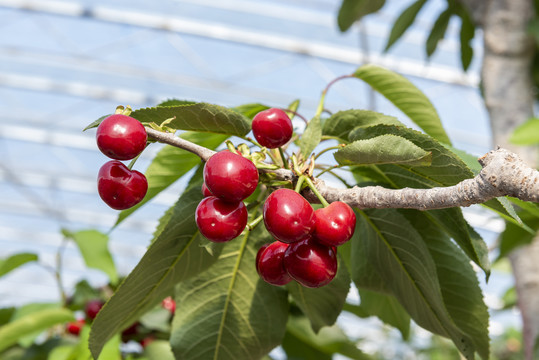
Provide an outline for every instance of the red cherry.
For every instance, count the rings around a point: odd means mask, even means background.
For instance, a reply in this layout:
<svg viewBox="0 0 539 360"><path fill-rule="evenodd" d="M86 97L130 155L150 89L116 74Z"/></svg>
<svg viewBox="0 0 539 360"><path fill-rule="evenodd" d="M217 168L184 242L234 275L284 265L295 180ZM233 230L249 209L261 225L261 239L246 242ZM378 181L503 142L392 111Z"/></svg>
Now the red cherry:
<svg viewBox="0 0 539 360"><path fill-rule="evenodd" d="M327 246L338 246L347 242L354 234L356 223L356 217L354 212L350 206L343 202L338 201L331 203L328 207L315 210L315 226L313 235L318 242Z"/></svg>
<svg viewBox="0 0 539 360"><path fill-rule="evenodd" d="M148 188L148 184L145 176L141 173L137 171L128 169L124 164L119 161L114 160L106 163L100 168L98 175L98 192L103 201L112 208L117 210L121 210L129 208L140 202L144 197Z"/></svg>
<svg viewBox="0 0 539 360"><path fill-rule="evenodd" d="M335 252L331 248L318 243L312 239L309 239L291 244L285 252L284 257L284 264L287 271L292 278L305 287L316 288L327 284L335 277L337 270L337 260Z"/></svg>
<svg viewBox="0 0 539 360"><path fill-rule="evenodd" d="M268 196L265 202L263 211L264 221L266 228L276 239L286 243L290 243L303 240L309 237L314 228L315 223L314 216L314 211L310 204L299 194L292 190L288 189L278 189Z"/></svg>
<svg viewBox="0 0 539 360"><path fill-rule="evenodd" d="M79 335L81 330L85 323L84 319L80 319L78 320L73 322L69 322L66 326L66 331L71 334L74 335L78 336Z"/></svg>
<svg viewBox="0 0 539 360"><path fill-rule="evenodd" d="M213 155L206 163L204 167L204 182L213 195L230 202L237 202L246 198L254 192L257 186L259 177L258 171L253 163L249 160L240 155L227 151L222 151Z"/></svg>
<svg viewBox="0 0 539 360"><path fill-rule="evenodd" d="M271 149L273 148L277 148L286 144L291 138L293 131L292 122L286 113L282 110L276 108L272 108L260 112L253 118L252 125L252 131L257 141L263 146Z"/></svg>
<svg viewBox="0 0 539 360"><path fill-rule="evenodd" d="M85 308L85 312L86 316L90 319L95 319L99 311L100 311L104 304L105 303L101 300L95 299L97 300L92 300L86 303Z"/></svg>
<svg viewBox="0 0 539 360"><path fill-rule="evenodd" d="M195 214L195 219L201 234L209 240L215 242L225 242L237 237L244 229L247 223L248 214L245 206L242 201L235 203L227 202L214 196L210 196L203 199L197 207Z"/></svg>
<svg viewBox="0 0 539 360"><path fill-rule="evenodd" d="M175 313L176 305L176 304L173 298L169 296L162 300L162 307L167 310L171 313Z"/></svg>
<svg viewBox="0 0 539 360"><path fill-rule="evenodd" d="M213 195L209 189L207 187L205 183L202 183L201 191L204 197L213 196Z"/></svg>
<svg viewBox="0 0 539 360"><path fill-rule="evenodd" d="M147 134L145 128L140 122L133 118L122 114L114 114L104 119L97 128L96 138L99 149L108 157L119 160L127 160L132 159L141 153L145 148L147 140Z"/></svg>
<svg viewBox="0 0 539 360"><path fill-rule="evenodd" d="M291 278L288 274L284 266L283 260L284 254L289 245L276 240L275 242L262 246L257 253L256 262L256 268L258 273L263 280L273 285L284 285L291 281Z"/></svg>

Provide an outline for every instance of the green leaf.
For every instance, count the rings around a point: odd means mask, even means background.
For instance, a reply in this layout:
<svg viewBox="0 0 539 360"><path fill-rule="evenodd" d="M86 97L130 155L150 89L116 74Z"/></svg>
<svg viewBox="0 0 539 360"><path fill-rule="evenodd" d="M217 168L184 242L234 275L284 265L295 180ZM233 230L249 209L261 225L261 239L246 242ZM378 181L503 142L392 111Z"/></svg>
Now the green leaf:
<svg viewBox="0 0 539 360"><path fill-rule="evenodd" d="M306 288L294 281L287 284L287 288L296 304L309 319L313 330L318 333L323 326L330 326L334 324L342 310L348 293L350 288L350 277L347 269L343 262L339 258L338 269L336 276L328 285L318 288Z"/></svg>
<svg viewBox="0 0 539 360"><path fill-rule="evenodd" d="M81 330L79 337L80 340L76 349L72 353L69 359L72 360L85 360L92 359L92 356L90 352L89 345L90 327L85 325ZM96 357L97 360L121 360L122 358L120 351L120 335L118 334L110 339L105 345L99 357Z"/></svg>
<svg viewBox="0 0 539 360"><path fill-rule="evenodd" d="M518 247L531 243L535 237L539 228L539 217L535 214L523 211L519 214L522 219L532 231L531 233L525 229L512 223L506 222L506 226L500 237L499 253L497 261L506 256L513 250Z"/></svg>
<svg viewBox="0 0 539 360"><path fill-rule="evenodd" d="M157 106L167 107L168 106L188 105L196 104L196 102L187 100L172 99L168 99L158 104Z"/></svg>
<svg viewBox="0 0 539 360"><path fill-rule="evenodd" d="M358 305L345 304L344 310L352 313L360 317L364 318L372 316L376 316L385 323L398 329L401 333L403 339L407 340L409 336L410 326L410 317L406 311L395 298L394 296L368 290L364 289L358 289L362 304Z"/></svg>
<svg viewBox="0 0 539 360"><path fill-rule="evenodd" d="M107 274L110 280L113 285L118 282L118 276L112 256L108 248L109 237L107 235L95 230L83 230L70 234L69 238L75 242L84 260L87 267L100 270ZM68 234L68 232L64 232L64 234Z"/></svg>
<svg viewBox="0 0 539 360"><path fill-rule="evenodd" d="M434 107L427 97L414 85L407 79L400 75L387 69L374 65L369 64L359 67L353 75L364 81L390 101L430 136L443 143L450 144L449 138L442 126L441 121Z"/></svg>
<svg viewBox="0 0 539 360"><path fill-rule="evenodd" d="M144 351L144 355L147 356L148 360L173 360L175 359L171 349L169 341L160 340L156 340L151 342L148 346L145 347Z"/></svg>
<svg viewBox="0 0 539 360"><path fill-rule="evenodd" d="M426 2L426 0L418 0L411 5L401 13L393 25L384 52L388 51L391 46L404 34L413 23L417 15L423 6Z"/></svg>
<svg viewBox="0 0 539 360"><path fill-rule="evenodd" d="M323 135L326 135L340 138L343 141L347 142L349 138L349 133L356 128L371 126L381 124L400 126L405 126L394 117L382 114L377 112L366 110L347 110L345 111L340 111L334 114L324 122L323 131Z"/></svg>
<svg viewBox="0 0 539 360"><path fill-rule="evenodd" d="M195 103L195 104L168 106L160 106L151 108L139 109L132 112L131 116L139 121L149 123L153 122L159 125L165 120L176 117L176 118L166 125L174 129L210 132L232 135L242 136L248 133L251 129L251 121L246 117L237 111L216 105L204 103Z"/></svg>
<svg viewBox="0 0 539 360"><path fill-rule="evenodd" d="M38 255L31 253L20 253L9 256L11 257L0 259L0 277L25 264L29 262L36 261L38 260Z"/></svg>
<svg viewBox="0 0 539 360"><path fill-rule="evenodd" d="M236 111L242 114L248 118L250 119L254 118L255 115L262 111L269 109L270 107L267 106L262 104L256 103L252 103L250 104L246 104L234 107L232 110Z"/></svg>
<svg viewBox="0 0 539 360"><path fill-rule="evenodd" d="M441 13L435 22L427 39L426 44L426 49L427 57L430 57L435 51L439 41L443 39L449 23L449 21L453 13L449 7Z"/></svg>
<svg viewBox="0 0 539 360"><path fill-rule="evenodd" d="M339 28L341 32L347 31L356 21L361 19L364 16L377 11L384 6L386 0L343 0L339 11L337 19Z"/></svg>
<svg viewBox="0 0 539 360"><path fill-rule="evenodd" d="M206 240L199 234L194 218L195 210L202 197L200 190L200 183L193 185L184 192L175 205L170 220L150 246L140 262L121 284L115 293L100 311L93 324L90 339L90 348L94 357L97 357L106 341L116 333L129 326L143 314L159 303L163 298L169 294L177 283L197 274L206 269L216 261L217 256L210 255L205 247L201 246Z"/></svg>
<svg viewBox="0 0 539 360"><path fill-rule="evenodd" d="M196 277L178 284L176 291L177 310L172 325L171 346L176 358L195 359L259 359L280 343L285 331L288 312L287 292L282 288L270 285L261 280L254 266L257 250L254 243L261 241L262 237L269 240L269 235L261 225L249 232L242 237L227 243L218 261L208 270Z"/></svg>
<svg viewBox="0 0 539 360"><path fill-rule="evenodd" d="M63 323L74 320L74 316L70 310L63 308L55 308L51 309L46 309L28 315L13 321L1 327L0 328L0 351L1 351L17 343L20 338L38 331L43 331L54 325Z"/></svg>
<svg viewBox="0 0 539 360"><path fill-rule="evenodd" d="M397 163L412 166L430 166L432 154L422 149L407 139L391 134L387 134L364 140L355 141L334 153L335 160L341 165L357 165Z"/></svg>
<svg viewBox="0 0 539 360"><path fill-rule="evenodd" d="M333 354L337 353L356 360L367 360L372 358L359 350L337 325L322 328L318 334L315 334L311 327L308 319L304 316L292 315L289 319L286 330L286 333L282 343L283 350L286 352L288 359L302 359L331 360Z"/></svg>
<svg viewBox="0 0 539 360"><path fill-rule="evenodd" d="M15 321L25 317L42 311L46 309L56 309L60 307L60 305L56 303L30 303L20 307L16 309L10 321ZM35 331L27 334L19 338L17 342L21 346L26 348L30 346L35 342L36 338L40 336L43 330L42 329L38 329Z"/></svg>
<svg viewBox="0 0 539 360"><path fill-rule="evenodd" d="M80 280L75 286L75 290L70 299L69 303L68 308L74 311L79 310L83 310L87 302L94 299L101 298L100 290L93 287L85 280Z"/></svg>
<svg viewBox="0 0 539 360"><path fill-rule="evenodd" d="M474 270L466 257L437 226L429 221L423 213L413 210L401 211L420 233L432 256L436 265L436 269L445 305L451 317L460 330L469 337L475 349L483 359L489 360L489 338L488 334L489 316L487 307L483 301L483 295Z"/></svg>
<svg viewBox="0 0 539 360"><path fill-rule="evenodd" d="M358 288L365 287L370 290L393 294L418 325L430 331L452 339L455 344L467 359L473 359L474 351L473 341L455 325L445 306L437 275L436 264L421 237L408 221L395 210L391 209L371 210L361 212L359 227L361 241L355 241L352 245L352 277ZM377 282L371 281L377 278Z"/></svg>
<svg viewBox="0 0 539 360"><path fill-rule="evenodd" d="M95 128L106 118L112 115L113 114L108 114L103 116L102 116L96 120L91 123L82 130L83 132L90 129Z"/></svg>
<svg viewBox="0 0 539 360"><path fill-rule="evenodd" d="M148 183L148 190L143 200L138 204L131 208L121 211L118 216L115 226L119 224L134 212L187 173L196 166L202 163L198 156L188 151L171 146L165 146L156 156L151 163L145 173ZM179 137L210 149L214 149L227 139L226 135L195 132L184 132Z"/></svg>
<svg viewBox="0 0 539 360"><path fill-rule="evenodd" d="M14 307L11 307L7 308L0 308L0 326L4 325L9 322L11 321L12 317L15 312L16 308Z"/></svg>
<svg viewBox="0 0 539 360"><path fill-rule="evenodd" d="M321 140L322 132L320 117L316 116L309 122L304 132L301 136L298 144L299 148L305 159L307 159L314 150Z"/></svg>
<svg viewBox="0 0 539 360"><path fill-rule="evenodd" d="M445 209L430 210L425 213L436 225L444 230L448 235L452 237L469 258L484 270L487 280L490 275L490 261L488 255L488 248L486 244L480 236L467 222L464 218L461 208L449 208Z"/></svg>
<svg viewBox="0 0 539 360"><path fill-rule="evenodd" d="M510 142L517 145L535 145L539 144L539 118L531 118L516 128L510 138Z"/></svg>
<svg viewBox="0 0 539 360"><path fill-rule="evenodd" d="M461 5L458 9L457 13L461 19L460 39L461 57L461 62L463 70L466 72L473 58L473 49L470 43L475 35L475 27L469 13L465 7Z"/></svg>
<svg viewBox="0 0 539 360"><path fill-rule="evenodd" d="M404 187L421 188L427 188L439 186L450 186L458 183L465 179L473 177L473 174L462 160L431 137L409 128L386 125L377 125L372 127L357 128L349 134L350 141L368 139L383 135L390 134L402 137L410 141L420 148L428 152L432 153L432 161L430 166L415 166L413 168L403 164L399 165L376 165L384 172L389 172L392 174L387 175L388 180L398 188Z"/></svg>
<svg viewBox="0 0 539 360"><path fill-rule="evenodd" d="M417 166L413 167L403 164L382 164L376 165L376 176L383 176L383 182L394 188L428 188L454 185L474 175L465 163L451 151L430 137L417 131L407 128L385 125L378 125L370 127L357 128L349 134L350 140L363 139L368 139L385 134L393 134L407 139L425 151L432 153L432 161L430 166ZM478 264L488 275L490 267L487 247L483 240L467 224L459 208L428 211L450 234L472 260ZM353 171L361 172L361 168Z"/></svg>
<svg viewBox="0 0 539 360"><path fill-rule="evenodd" d="M156 330L164 332L170 332L170 321L171 315L169 310L165 309L159 304L156 308L140 317L139 321L144 327L149 329Z"/></svg>

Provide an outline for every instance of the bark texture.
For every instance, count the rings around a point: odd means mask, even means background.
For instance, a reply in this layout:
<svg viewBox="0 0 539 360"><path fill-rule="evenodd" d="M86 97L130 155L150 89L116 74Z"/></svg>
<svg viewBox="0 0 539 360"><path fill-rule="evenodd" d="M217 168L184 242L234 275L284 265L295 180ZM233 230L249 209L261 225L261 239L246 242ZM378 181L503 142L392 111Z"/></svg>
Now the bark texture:
<svg viewBox="0 0 539 360"><path fill-rule="evenodd" d="M535 13L532 0L491 0L486 2L485 12L482 23L484 34L485 53L483 63L482 74L484 97L491 121L494 144L517 152L525 161L533 166L537 166L537 150L517 147L509 143L509 137L516 127L533 115L533 91L531 81L531 66L533 55L533 42L526 32L528 23ZM539 236L530 245L517 249L510 256L514 274L519 306L522 315L523 325L524 351L526 359L533 360L534 345L539 333Z"/></svg>

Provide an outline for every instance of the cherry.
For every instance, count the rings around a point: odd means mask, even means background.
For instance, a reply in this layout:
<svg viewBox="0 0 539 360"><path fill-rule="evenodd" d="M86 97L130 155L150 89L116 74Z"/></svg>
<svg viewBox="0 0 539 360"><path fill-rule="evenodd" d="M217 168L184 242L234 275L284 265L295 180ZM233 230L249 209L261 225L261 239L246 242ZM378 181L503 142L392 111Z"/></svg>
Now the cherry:
<svg viewBox="0 0 539 360"><path fill-rule="evenodd" d="M299 283L305 287L316 288L327 284L335 277L337 270L337 260L336 255L332 248L318 243L312 239L307 239L302 241L291 244L285 252L284 257L284 265L289 275Z"/></svg>
<svg viewBox="0 0 539 360"><path fill-rule="evenodd" d="M264 221L266 228L276 239L286 243L290 243L303 240L309 237L315 226L314 211L310 204L301 195L290 189L278 189L268 196L264 204L263 213Z"/></svg>
<svg viewBox="0 0 539 360"><path fill-rule="evenodd" d="M284 266L283 260L284 254L289 245L276 240L275 242L262 246L257 253L256 262L256 269L261 278L268 283L274 285L284 285L291 281L291 278L288 274Z"/></svg>
<svg viewBox="0 0 539 360"><path fill-rule="evenodd" d="M205 183L202 183L201 191L204 197L213 196L213 195L209 189L207 187Z"/></svg>
<svg viewBox="0 0 539 360"><path fill-rule="evenodd" d="M254 192L257 186L259 177L257 167L249 160L240 155L225 150L214 154L206 163L204 167L204 182L213 195L229 202L237 202L246 198Z"/></svg>
<svg viewBox="0 0 539 360"><path fill-rule="evenodd" d="M69 322L66 326L66 331L71 334L74 335L78 336L79 335L81 330L85 323L84 319L80 319L78 320L73 322Z"/></svg>
<svg viewBox="0 0 539 360"><path fill-rule="evenodd" d="M96 300L92 300L85 304L85 312L86 316L90 319L95 319L98 313L101 309L105 303L101 300L97 299Z"/></svg>
<svg viewBox="0 0 539 360"><path fill-rule="evenodd" d="M225 242L237 237L244 229L247 223L248 214L245 206L243 202L231 203L223 200L214 196L210 196L203 199L197 207L195 214L195 219L201 234L209 240L215 242Z"/></svg>
<svg viewBox="0 0 539 360"><path fill-rule="evenodd" d="M252 131L257 141L263 146L271 149L273 148L277 148L286 144L291 138L293 131L292 122L286 113L282 110L275 108L271 108L260 112L253 118L252 125Z"/></svg>
<svg viewBox="0 0 539 360"><path fill-rule="evenodd" d="M337 201L324 208L317 209L315 212L315 226L313 235L317 241L327 246L338 246L344 244L351 238L354 233L356 222L356 218L355 214L350 206L343 202Z"/></svg>
<svg viewBox="0 0 539 360"><path fill-rule="evenodd" d="M119 160L128 160L132 159L141 153L145 148L147 140L147 134L145 128L140 122L133 118L122 114L114 114L104 119L98 126L96 136L97 144L100 150L108 157Z"/></svg>
<svg viewBox="0 0 539 360"><path fill-rule="evenodd" d="M140 345L144 348L145 348L150 344L156 339L155 336L151 335L150 335L140 340Z"/></svg>
<svg viewBox="0 0 539 360"><path fill-rule="evenodd" d="M98 192L103 201L112 208L117 210L121 210L129 208L140 202L144 197L148 188L148 184L145 176L141 173L134 170L130 170L122 163L116 160L112 160L104 164L100 169L98 175Z"/></svg>
<svg viewBox="0 0 539 360"><path fill-rule="evenodd" d="M167 310L171 313L175 313L176 305L176 304L173 298L169 296L162 300L162 307Z"/></svg>

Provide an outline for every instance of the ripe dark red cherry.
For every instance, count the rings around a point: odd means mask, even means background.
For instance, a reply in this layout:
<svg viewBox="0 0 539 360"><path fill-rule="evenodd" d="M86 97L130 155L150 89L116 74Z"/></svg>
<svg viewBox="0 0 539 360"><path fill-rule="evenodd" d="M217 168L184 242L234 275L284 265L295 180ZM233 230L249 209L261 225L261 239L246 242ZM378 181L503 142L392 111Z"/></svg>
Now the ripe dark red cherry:
<svg viewBox="0 0 539 360"><path fill-rule="evenodd" d="M305 287L316 288L327 284L335 277L337 270L337 260L336 255L332 248L323 245L318 243L312 239L309 239L291 244L285 252L284 259L284 265L289 275L299 283Z"/></svg>
<svg viewBox="0 0 539 360"><path fill-rule="evenodd" d="M206 183L203 183L201 189L201 191L204 197L213 196L213 195L210 190L209 190L205 184Z"/></svg>
<svg viewBox="0 0 539 360"><path fill-rule="evenodd" d="M317 241L327 246L338 246L347 242L354 234L356 223L356 218L355 214L350 206L343 202L338 201L332 203L325 208L320 208L315 211L315 227L313 235Z"/></svg>
<svg viewBox="0 0 539 360"><path fill-rule="evenodd" d="M104 164L100 169L98 175L98 192L103 201L112 208L117 210L121 210L129 208L140 202L144 197L148 188L148 184L145 176L141 173L134 170L130 170L120 161L113 160Z"/></svg>
<svg viewBox="0 0 539 360"><path fill-rule="evenodd" d="M291 138L293 131L292 122L286 113L282 110L273 108L259 112L253 119L252 124L252 130L255 137L259 144L268 148L277 148L286 144Z"/></svg>
<svg viewBox="0 0 539 360"><path fill-rule="evenodd" d="M259 177L257 168L250 160L240 155L225 150L214 154L206 163L204 167L204 182L213 195L229 202L237 202L245 199L254 192L257 186Z"/></svg>
<svg viewBox="0 0 539 360"><path fill-rule="evenodd" d="M248 214L245 205L241 202L233 203L227 202L214 196L210 196L203 199L197 207L195 214L195 219L201 234L209 240L215 242L225 242L237 237L244 229L247 223Z"/></svg>
<svg viewBox="0 0 539 360"><path fill-rule="evenodd" d="M310 204L301 195L290 189L278 189L268 196L264 205L263 211L264 221L266 228L276 239L286 243L290 243L303 240L309 237L315 226L314 211Z"/></svg>
<svg viewBox="0 0 539 360"><path fill-rule="evenodd" d="M88 319L95 319L99 311L100 311L104 304L105 303L101 300L95 299L97 300L92 300L86 303L85 308L85 313Z"/></svg>
<svg viewBox="0 0 539 360"><path fill-rule="evenodd" d="M115 114L108 117L101 122L97 129L96 138L99 149L108 157L119 160L128 160L132 159L141 153L145 148L147 140L147 134L145 128L140 122L133 118L122 114Z"/></svg>
<svg viewBox="0 0 539 360"><path fill-rule="evenodd" d="M275 242L262 246L257 253L256 262L256 268L258 273L263 280L273 285L284 285L291 281L291 278L288 274L284 266L283 260L284 254L289 245L276 240Z"/></svg>

